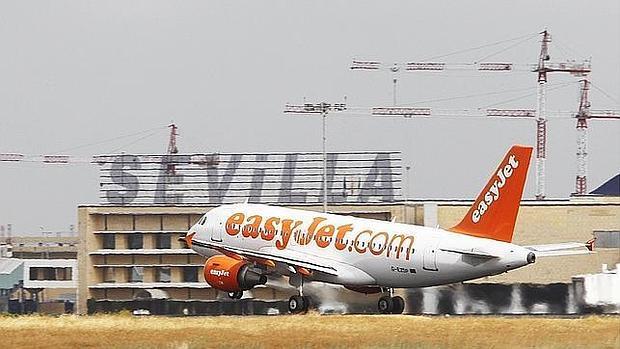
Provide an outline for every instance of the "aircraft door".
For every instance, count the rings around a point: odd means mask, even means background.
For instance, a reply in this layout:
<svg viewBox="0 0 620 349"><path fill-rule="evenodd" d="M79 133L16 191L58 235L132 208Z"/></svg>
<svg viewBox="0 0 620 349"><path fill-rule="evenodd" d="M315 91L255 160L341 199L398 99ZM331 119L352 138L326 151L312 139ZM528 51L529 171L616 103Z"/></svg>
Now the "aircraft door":
<svg viewBox="0 0 620 349"><path fill-rule="evenodd" d="M217 242L221 242L222 240L222 228L221 230L222 224L219 222L213 221L209 221L207 224L207 229L211 237L211 240Z"/></svg>
<svg viewBox="0 0 620 349"><path fill-rule="evenodd" d="M423 257L423 269L429 271L438 271L437 262L437 258L438 242L436 238L432 237L425 249Z"/></svg>

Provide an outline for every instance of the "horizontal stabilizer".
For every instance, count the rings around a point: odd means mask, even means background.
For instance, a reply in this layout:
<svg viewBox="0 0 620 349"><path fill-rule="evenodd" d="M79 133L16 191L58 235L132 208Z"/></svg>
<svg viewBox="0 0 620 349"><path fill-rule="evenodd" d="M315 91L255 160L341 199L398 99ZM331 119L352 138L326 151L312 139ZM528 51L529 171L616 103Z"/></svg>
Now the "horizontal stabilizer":
<svg viewBox="0 0 620 349"><path fill-rule="evenodd" d="M568 255L587 254L592 253L591 241L585 243L573 242L569 242L553 244L536 245L526 246L522 246L525 248L535 252L536 256L539 257L557 256Z"/></svg>

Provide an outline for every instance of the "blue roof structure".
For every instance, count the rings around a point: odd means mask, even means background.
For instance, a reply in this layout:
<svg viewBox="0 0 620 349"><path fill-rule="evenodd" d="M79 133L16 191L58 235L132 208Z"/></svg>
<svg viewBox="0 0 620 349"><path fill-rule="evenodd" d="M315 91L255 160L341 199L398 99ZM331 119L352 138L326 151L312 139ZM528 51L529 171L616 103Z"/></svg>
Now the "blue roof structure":
<svg viewBox="0 0 620 349"><path fill-rule="evenodd" d="M8 258L0 258L0 289L11 289L23 279L23 261L18 259Z"/></svg>
<svg viewBox="0 0 620 349"><path fill-rule="evenodd" d="M590 192L590 194L606 196L620 196L620 174L619 174L604 183L596 189Z"/></svg>

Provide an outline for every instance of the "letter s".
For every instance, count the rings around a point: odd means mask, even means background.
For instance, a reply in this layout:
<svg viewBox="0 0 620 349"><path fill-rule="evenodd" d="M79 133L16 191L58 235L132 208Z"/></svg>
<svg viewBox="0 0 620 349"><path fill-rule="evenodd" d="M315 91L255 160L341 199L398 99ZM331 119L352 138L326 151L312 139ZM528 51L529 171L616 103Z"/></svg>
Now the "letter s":
<svg viewBox="0 0 620 349"><path fill-rule="evenodd" d="M493 201L493 197L490 192L487 192L484 197L484 201L485 201L487 205L491 205Z"/></svg>
<svg viewBox="0 0 620 349"><path fill-rule="evenodd" d="M122 187L126 190L123 191L115 190L106 191L106 196L107 200L110 204L125 205L132 203L136 198L140 189L139 180L137 176L123 170L124 169L137 170L141 168L140 162L138 157L133 155L122 155L115 158L110 169L110 176L113 183Z"/></svg>

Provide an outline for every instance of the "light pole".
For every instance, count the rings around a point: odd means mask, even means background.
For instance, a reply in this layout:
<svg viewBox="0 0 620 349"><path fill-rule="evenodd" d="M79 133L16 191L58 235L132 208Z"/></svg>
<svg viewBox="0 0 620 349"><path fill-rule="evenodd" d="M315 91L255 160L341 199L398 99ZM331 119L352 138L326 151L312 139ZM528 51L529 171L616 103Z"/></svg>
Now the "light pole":
<svg viewBox="0 0 620 349"><path fill-rule="evenodd" d="M326 121L328 113L334 111L341 112L346 110L346 104L344 103L329 104L329 103L322 102L320 103L305 103L302 105L293 105L289 104L285 105L284 113L303 114L320 114L322 119L322 157L323 167L322 176L323 206L323 212L327 212L328 197L327 196L327 173L326 134Z"/></svg>
<svg viewBox="0 0 620 349"><path fill-rule="evenodd" d="M407 177L406 179L407 183L406 196L406 201L409 201L410 195L410 183L411 185L410 178L410 172L411 166L406 166L406 173Z"/></svg>
<svg viewBox="0 0 620 349"><path fill-rule="evenodd" d="M327 211L327 204L328 200L327 195L327 165L326 142L326 123L327 111L325 107L323 102L322 104L322 150L323 170L322 174L323 188L323 212L326 213Z"/></svg>

